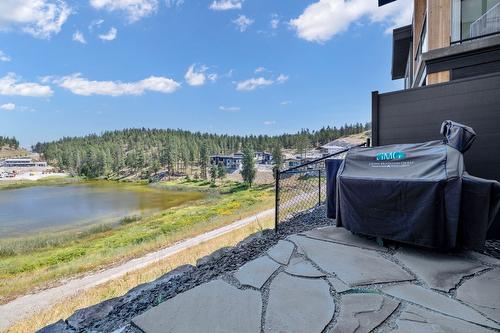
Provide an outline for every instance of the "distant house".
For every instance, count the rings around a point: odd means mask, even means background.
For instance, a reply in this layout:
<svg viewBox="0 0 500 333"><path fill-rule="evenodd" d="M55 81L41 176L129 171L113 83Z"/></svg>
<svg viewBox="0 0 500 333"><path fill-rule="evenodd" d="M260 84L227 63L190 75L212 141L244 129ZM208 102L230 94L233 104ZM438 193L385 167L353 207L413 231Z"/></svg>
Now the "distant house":
<svg viewBox="0 0 500 333"><path fill-rule="evenodd" d="M47 167L47 163L45 162L33 161L32 159L28 158L17 158L13 159L6 159L2 162L0 164L1 166L6 167L16 168L31 167Z"/></svg>
<svg viewBox="0 0 500 333"><path fill-rule="evenodd" d="M258 164L271 164L272 162L272 154L264 151L261 152L259 151L255 153L255 157Z"/></svg>
<svg viewBox="0 0 500 333"><path fill-rule="evenodd" d="M216 165L222 164L226 169L231 170L236 170L241 168L242 164L243 156L242 154L226 155L221 155L217 154L219 155L214 155L210 156L210 163Z"/></svg>

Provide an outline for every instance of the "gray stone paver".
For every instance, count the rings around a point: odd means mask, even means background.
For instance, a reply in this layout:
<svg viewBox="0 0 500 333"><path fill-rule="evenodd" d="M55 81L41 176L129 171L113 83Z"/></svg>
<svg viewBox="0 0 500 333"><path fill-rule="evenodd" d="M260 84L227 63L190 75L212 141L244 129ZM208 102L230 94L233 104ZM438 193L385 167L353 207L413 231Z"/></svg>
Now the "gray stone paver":
<svg viewBox="0 0 500 333"><path fill-rule="evenodd" d="M387 249L377 244L376 240L367 239L367 238L356 235L341 227L330 226L328 227L320 228L311 230L303 233L305 236L316 239L347 245L353 246L366 249L376 250L383 251L387 251Z"/></svg>
<svg viewBox="0 0 500 333"><path fill-rule="evenodd" d="M397 308L400 302L378 294L368 293L359 293L357 294L347 294L342 297L342 307L336 324L331 332L334 333L368 333L385 321Z"/></svg>
<svg viewBox="0 0 500 333"><path fill-rule="evenodd" d="M242 285L247 285L259 289L263 286L270 277L280 266L280 265L266 256L262 256L247 263L238 269L234 276Z"/></svg>
<svg viewBox="0 0 500 333"><path fill-rule="evenodd" d="M500 326L482 315L478 312L445 295L435 292L413 284L405 283L405 284L383 287L382 291L394 297L408 301L447 315L474 323L499 329Z"/></svg>
<svg viewBox="0 0 500 333"><path fill-rule="evenodd" d="M279 263L283 265L287 265L293 252L294 248L294 246L292 242L280 240L277 244L268 250L267 253L272 259Z"/></svg>
<svg viewBox="0 0 500 333"><path fill-rule="evenodd" d="M474 251L469 251L465 252L465 255L469 257L480 261L487 264L491 265L500 266L500 260L493 257L488 256Z"/></svg>
<svg viewBox="0 0 500 333"><path fill-rule="evenodd" d="M396 322L398 328L392 331L392 333L431 333L435 332L446 333L490 333L494 331L468 322L420 308L419 308L410 304L400 316Z"/></svg>
<svg viewBox="0 0 500 333"><path fill-rule="evenodd" d="M331 277L327 279L329 280L336 292L340 293L351 289L352 288L339 279L334 277Z"/></svg>
<svg viewBox="0 0 500 333"><path fill-rule="evenodd" d="M383 332L411 333L477 333L500 332L500 266L500 260L474 252L463 252L457 255L448 255L402 247L395 252L386 250L368 239L356 236L341 228L328 227L286 237L285 241L281 240L265 254L249 262L227 275L227 282L216 280L201 285L176 296L134 318L132 322L146 333L173 332L298 332L322 332L326 328L329 333L355 333L369 332L377 328ZM333 319L336 306L341 308ZM247 289L247 285L260 290ZM400 265L405 266L412 274L406 271ZM243 287L234 282L233 276ZM298 255L293 256L295 246ZM263 308L266 315L262 319Z"/></svg>
<svg viewBox="0 0 500 333"><path fill-rule="evenodd" d="M309 277L321 277L326 275L314 267L311 263L303 258L296 257L291 259L288 265L285 270L287 273L298 276Z"/></svg>
<svg viewBox="0 0 500 333"><path fill-rule="evenodd" d="M334 300L330 294L328 285L323 279L309 279L291 276L281 272L271 283L264 327L264 332L307 332L309 333L322 332L332 318L335 310Z"/></svg>
<svg viewBox="0 0 500 333"><path fill-rule="evenodd" d="M430 287L434 289L448 292L450 289L455 288L464 276L468 276L485 269L486 267L482 265L479 261L462 257L440 253L433 252L426 250L418 250L405 248L398 251L395 256L399 260L414 273L417 277L421 279Z"/></svg>
<svg viewBox="0 0 500 333"><path fill-rule="evenodd" d="M483 313L490 318L500 323L500 267L466 281L457 289L457 298L468 304Z"/></svg>
<svg viewBox="0 0 500 333"><path fill-rule="evenodd" d="M366 285L366 284L390 282L413 280L413 277L396 264L384 258L376 252L351 246L321 241L305 237L293 239L304 251L306 256L323 270L327 272L336 274L341 280L352 286Z"/></svg>
<svg viewBox="0 0 500 333"><path fill-rule="evenodd" d="M219 279L199 286L168 300L138 316L133 319L133 323L146 333L183 332L260 332L262 303L261 296L258 291L250 290L240 290Z"/></svg>

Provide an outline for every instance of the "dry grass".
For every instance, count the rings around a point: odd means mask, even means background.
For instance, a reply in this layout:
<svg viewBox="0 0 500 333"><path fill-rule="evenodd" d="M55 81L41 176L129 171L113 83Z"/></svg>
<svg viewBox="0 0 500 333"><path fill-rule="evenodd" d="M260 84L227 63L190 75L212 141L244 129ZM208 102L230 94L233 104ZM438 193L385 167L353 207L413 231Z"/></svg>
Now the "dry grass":
<svg viewBox="0 0 500 333"><path fill-rule="evenodd" d="M6 332L15 333L32 332L58 320L69 316L76 310L90 306L111 298L123 295L132 288L140 284L152 281L178 266L186 264L195 264L197 259L209 254L222 247L234 245L249 235L266 228L271 228L273 224L273 220L271 217L264 220L253 223L178 253L174 256L164 259L156 263L139 270L131 272L118 279L103 284L88 290L70 298L62 300L54 305L50 308L35 314L28 318L24 318L21 322L15 324Z"/></svg>

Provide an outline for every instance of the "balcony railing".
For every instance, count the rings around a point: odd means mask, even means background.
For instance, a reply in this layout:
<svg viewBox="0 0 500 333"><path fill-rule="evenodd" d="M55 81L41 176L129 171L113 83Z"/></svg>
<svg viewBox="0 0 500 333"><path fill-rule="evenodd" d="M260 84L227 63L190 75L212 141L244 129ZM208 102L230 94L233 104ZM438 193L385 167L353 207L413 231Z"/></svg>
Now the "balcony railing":
<svg viewBox="0 0 500 333"><path fill-rule="evenodd" d="M497 33L500 33L500 3L498 3L489 10L470 25L470 38L476 38Z"/></svg>

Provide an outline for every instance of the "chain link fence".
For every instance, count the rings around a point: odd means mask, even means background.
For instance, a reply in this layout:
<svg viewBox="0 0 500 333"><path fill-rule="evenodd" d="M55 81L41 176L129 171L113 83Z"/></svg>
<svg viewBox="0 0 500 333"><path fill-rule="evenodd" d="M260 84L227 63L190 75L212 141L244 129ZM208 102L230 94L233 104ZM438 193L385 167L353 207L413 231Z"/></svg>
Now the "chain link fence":
<svg viewBox="0 0 500 333"><path fill-rule="evenodd" d="M276 173L276 198L275 229L277 230L280 223L293 217L298 214L316 207L326 202L326 165L325 161L328 159L344 159L345 155L349 148L346 148L333 154L328 155L321 158L306 162L298 166L287 169ZM364 146L364 144L357 146Z"/></svg>

